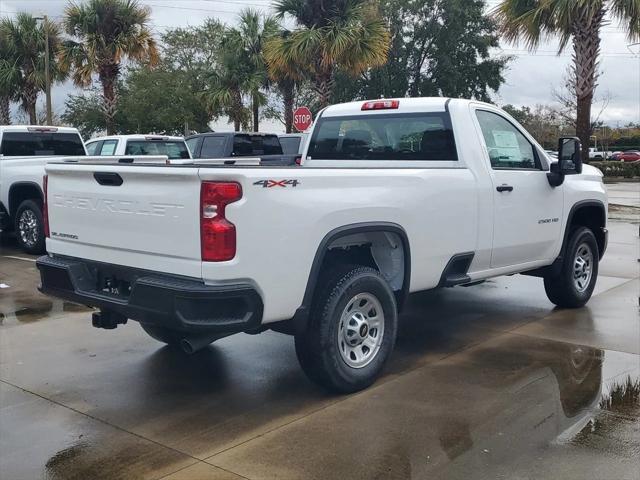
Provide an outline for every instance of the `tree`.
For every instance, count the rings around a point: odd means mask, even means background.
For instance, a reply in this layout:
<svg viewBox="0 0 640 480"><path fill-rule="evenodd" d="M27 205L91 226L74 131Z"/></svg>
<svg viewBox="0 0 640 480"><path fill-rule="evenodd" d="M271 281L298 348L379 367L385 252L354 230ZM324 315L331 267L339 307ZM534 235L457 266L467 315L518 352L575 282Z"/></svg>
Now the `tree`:
<svg viewBox="0 0 640 480"><path fill-rule="evenodd" d="M251 75L254 79L254 86L251 95L253 127L254 132L259 130L259 107L267 102L265 96L259 89L266 87L268 78L263 53L264 46L269 37L274 36L278 31L279 26L275 18L268 16L264 16L252 9L246 9L241 12L239 26L230 31L233 41L237 43L243 59L242 61L248 61L252 69Z"/></svg>
<svg viewBox="0 0 640 480"><path fill-rule="evenodd" d="M18 95L19 73L14 56L13 48L13 44L8 41L0 30L0 124L7 125L11 123L10 108L11 102L17 99Z"/></svg>
<svg viewBox="0 0 640 480"><path fill-rule="evenodd" d="M386 62L390 43L389 33L374 4L367 0L325 0L321 2L314 0L277 0L274 7L280 18L291 15L299 27L289 35L276 37L267 44L265 52L273 68L284 70L291 63L305 65L310 72L318 98L319 107L323 108L329 105L334 88L336 72L340 70L356 77L371 68L382 65Z"/></svg>
<svg viewBox="0 0 640 480"><path fill-rule="evenodd" d="M391 44L387 64L365 72L354 80L343 73L338 76L333 102L349 101L358 98L388 98L410 96L442 96L472 98L486 101L490 99L490 91L497 91L504 80L503 73L508 62L509 57L491 58L488 49L498 46L497 27L493 19L484 13L484 0L425 0L418 2L411 0L389 0L381 3L381 13L390 30Z"/></svg>
<svg viewBox="0 0 640 480"><path fill-rule="evenodd" d="M568 123L560 112L558 108L547 105L537 105L532 108L525 106L518 108L510 104L502 106L502 109L513 117L517 121L546 149L555 150L557 147L558 138L562 135L568 134L575 127Z"/></svg>
<svg viewBox="0 0 640 480"><path fill-rule="evenodd" d="M62 67L66 70L72 72L72 77L76 85L84 87L91 85L93 74L97 74L102 87L103 110L107 134L115 133L115 118L117 107L116 85L121 72L121 63L125 58L152 66L158 62L158 51L156 42L147 26L150 14L149 8L140 6L136 0L90 0L82 4L70 4L65 11L64 28L66 33L76 39L63 42L59 55Z"/></svg>
<svg viewBox="0 0 640 480"><path fill-rule="evenodd" d="M540 41L550 36L560 37L558 53L564 51L571 40L573 48L573 57L572 74L575 80L576 116L576 132L583 145L589 145L591 133L591 108L595 90L598 71L598 59L600 52L600 31L605 22L605 15L609 12L612 17L623 24L630 42L640 38L640 0L502 0L493 12L506 39L513 42L521 40L532 50L536 49ZM588 151L585 147L582 153L584 162L588 160Z"/></svg>
<svg viewBox="0 0 640 480"><path fill-rule="evenodd" d="M0 60L0 86L4 93L4 109L8 106L7 99L14 98L21 102L22 109L28 114L30 124L37 124L36 105L38 94L45 90L45 32L48 32L50 57L50 77L52 81L64 79L64 75L59 69L54 54L60 42L59 30L57 26L49 21L38 23L37 19L28 13L19 13L14 21L6 17L0 21L0 35L2 47L2 56Z"/></svg>
<svg viewBox="0 0 640 480"><path fill-rule="evenodd" d="M304 65L292 61L288 63L279 62L277 58L271 56L277 53L277 48L273 48L265 47L265 58L267 65L270 78L276 83L278 91L282 97L283 107L283 122L286 133L291 133L293 125L293 109L295 100L296 90L300 88L302 82L306 79L306 75ZM279 38L274 35L269 41L277 43L288 40L287 39L291 32L282 29L278 34Z"/></svg>
<svg viewBox="0 0 640 480"><path fill-rule="evenodd" d="M247 129L251 118L251 111L244 105L243 96L259 89L261 84L261 78L244 54L241 44L237 40L237 33L229 30L222 41L216 69L209 76L209 83L202 95L210 113L214 115L221 111L225 113L233 123L235 131L240 131L241 127Z"/></svg>

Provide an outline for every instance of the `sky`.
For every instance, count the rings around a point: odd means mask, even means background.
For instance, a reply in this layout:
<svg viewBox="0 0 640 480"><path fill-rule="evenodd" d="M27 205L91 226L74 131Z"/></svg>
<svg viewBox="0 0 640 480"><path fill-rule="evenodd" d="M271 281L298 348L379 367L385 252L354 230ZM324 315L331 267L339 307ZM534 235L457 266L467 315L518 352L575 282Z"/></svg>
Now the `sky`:
<svg viewBox="0 0 640 480"><path fill-rule="evenodd" d="M640 122L640 45L630 46L620 25L613 22L603 28L599 77L596 98L608 97L609 101L600 119L611 126L624 125L630 122ZM494 97L495 102L501 105L509 103L519 106L553 103L552 90L561 88L571 60L570 47L561 56L556 55L557 43L552 39L540 45L535 53L528 52L523 45L515 45L501 42L501 48L494 51L495 55L504 54L513 56L505 76L506 81ZM236 23L239 11L247 7L270 13L270 0L138 0L151 8L151 27L156 36L171 28L200 25L208 17L214 17L230 25ZM56 20L61 20L67 0L0 0L0 16L14 16L17 11L25 11L37 15L46 14ZM68 82L51 88L54 113L61 114L64 110L64 101L69 94L80 92ZM265 122L261 126L263 130L278 132L282 130L281 124ZM215 129L229 128L228 123L211 125ZM493 8L499 0L487 0L487 8ZM597 104L593 110L601 110ZM42 97L39 103L45 103Z"/></svg>

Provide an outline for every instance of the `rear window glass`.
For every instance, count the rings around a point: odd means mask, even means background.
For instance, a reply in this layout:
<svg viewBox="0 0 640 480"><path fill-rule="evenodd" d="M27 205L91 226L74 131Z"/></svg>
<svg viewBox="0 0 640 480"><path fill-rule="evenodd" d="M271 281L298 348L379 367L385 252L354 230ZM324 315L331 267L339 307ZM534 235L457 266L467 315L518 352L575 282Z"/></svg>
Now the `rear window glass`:
<svg viewBox="0 0 640 480"><path fill-rule="evenodd" d="M75 133L20 132L5 132L2 136L2 142L0 148L0 153L6 156L52 156L65 155L63 156L85 155L85 151L83 143L79 135Z"/></svg>
<svg viewBox="0 0 640 480"><path fill-rule="evenodd" d="M283 153L278 137L274 135L270 136L254 135L235 135L234 138L233 153L237 156L249 156L272 155L282 155Z"/></svg>
<svg viewBox="0 0 640 480"><path fill-rule="evenodd" d="M182 141L167 141L145 140L136 140L132 141L128 141L126 148L125 155L165 155L170 159L186 159L190 158L186 144Z"/></svg>
<svg viewBox="0 0 640 480"><path fill-rule="evenodd" d="M301 138L299 137L280 137L279 139L283 153L286 155L293 155L298 154Z"/></svg>
<svg viewBox="0 0 640 480"><path fill-rule="evenodd" d="M203 140L200 156L202 158L222 158L225 154L224 148L226 143L226 136L205 136Z"/></svg>
<svg viewBox="0 0 640 480"><path fill-rule="evenodd" d="M386 114L340 117L333 118L329 117L319 119L308 148L308 157L315 159L384 160L457 160L456 147L448 113Z"/></svg>

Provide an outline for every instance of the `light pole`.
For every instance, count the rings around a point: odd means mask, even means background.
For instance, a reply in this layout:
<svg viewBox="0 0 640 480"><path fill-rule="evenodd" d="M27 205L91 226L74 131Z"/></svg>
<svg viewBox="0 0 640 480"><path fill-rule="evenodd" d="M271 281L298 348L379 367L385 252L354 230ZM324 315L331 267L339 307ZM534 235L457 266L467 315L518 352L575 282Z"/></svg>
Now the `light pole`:
<svg viewBox="0 0 640 480"><path fill-rule="evenodd" d="M51 126L52 122L51 88L50 75L50 67L49 34L49 27L47 15L43 15L42 17L36 17L37 20L42 20L45 37L45 85L46 107L46 124Z"/></svg>

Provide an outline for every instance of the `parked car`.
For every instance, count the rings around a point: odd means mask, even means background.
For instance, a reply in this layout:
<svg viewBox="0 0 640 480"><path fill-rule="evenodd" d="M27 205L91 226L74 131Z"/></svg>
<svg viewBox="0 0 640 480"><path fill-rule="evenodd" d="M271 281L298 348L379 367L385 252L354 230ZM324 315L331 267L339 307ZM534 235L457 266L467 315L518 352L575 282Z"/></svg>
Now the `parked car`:
<svg viewBox="0 0 640 480"><path fill-rule="evenodd" d="M242 132L208 132L194 135L187 137L186 141L194 158L226 158L251 157L260 158L261 165L278 165L283 166L295 164L296 154L284 154L279 140L276 134Z"/></svg>
<svg viewBox="0 0 640 480"><path fill-rule="evenodd" d="M108 136L96 138L86 142L86 147L88 155L95 156L122 156L126 155L143 156L145 155L156 156L166 155L169 159L189 159L191 156L186 144L184 138L175 136L155 135L146 135L137 134L133 135L122 135Z"/></svg>
<svg viewBox="0 0 640 480"><path fill-rule="evenodd" d="M640 151L624 151L626 152L621 152L619 156L618 155L618 159L624 162L633 162L640 161Z"/></svg>
<svg viewBox="0 0 640 480"><path fill-rule="evenodd" d="M596 160L605 160L609 158L607 157L610 157L612 153L611 151L600 150L596 148L590 146L589 151L589 159Z"/></svg>
<svg viewBox="0 0 640 480"><path fill-rule="evenodd" d="M44 253L45 239L42 208L43 208L43 177L45 173L44 165L53 156L82 156L86 153L82 139L77 129L65 127L43 126L0 126L0 232L15 232L19 246L27 253Z"/></svg>
<svg viewBox="0 0 640 480"><path fill-rule="evenodd" d="M291 133L289 134L281 134L278 136L283 150L284 154L291 155L302 154L306 145L308 139L309 133Z"/></svg>
<svg viewBox="0 0 640 480"><path fill-rule="evenodd" d="M537 141L507 114L493 105L470 100L434 98L400 98L347 103L328 107L316 119L301 166L266 168L228 165L151 165L71 163L48 163L48 218L52 233L47 240L49 255L37 259L44 293L101 309L92 314L95 327L114 328L132 318L154 339L194 352L220 338L239 332L258 333L268 329L295 335L295 348L301 366L311 379L333 391L352 392L365 388L377 379L395 346L399 314L409 293L480 282L491 277L520 273L541 277L549 300L560 307L582 307L591 297L607 242L607 196L599 169L581 163L578 138L559 139L559 162L551 162ZM95 182L95 174L114 179L108 187Z"/></svg>

